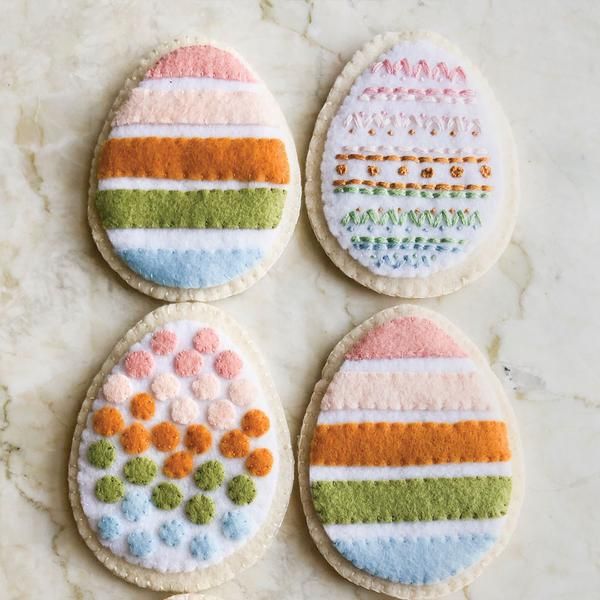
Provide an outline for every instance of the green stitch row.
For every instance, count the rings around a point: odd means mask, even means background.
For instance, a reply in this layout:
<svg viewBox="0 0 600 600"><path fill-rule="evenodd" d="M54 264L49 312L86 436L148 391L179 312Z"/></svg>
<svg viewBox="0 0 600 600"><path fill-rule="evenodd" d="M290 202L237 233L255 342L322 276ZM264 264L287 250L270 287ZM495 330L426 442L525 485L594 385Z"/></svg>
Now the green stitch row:
<svg viewBox="0 0 600 600"><path fill-rule="evenodd" d="M428 238L419 236L415 237L404 237L404 238L380 236L353 236L351 240L353 244L383 244L389 247L400 245L401 244L412 243L445 244L465 244L467 240L442 237L444 238Z"/></svg>
<svg viewBox="0 0 600 600"><path fill-rule="evenodd" d="M429 199L446 198L469 199L484 199L488 197L489 192L472 191L453 191L441 190L437 191L427 190L401 189L393 189L377 187L342 186L334 188L334 193L356 193L369 195L395 196L425 198Z"/></svg>
<svg viewBox="0 0 600 600"><path fill-rule="evenodd" d="M447 519L474 519L495 518L506 514L511 494L512 483L510 477L491 476L489 477L435 478L371 481L318 481L311 484L311 491L315 510L324 524L331 524L442 520Z"/></svg>
<svg viewBox="0 0 600 600"><path fill-rule="evenodd" d="M392 209L380 213L372 208L364 212L351 211L344 216L341 221L342 226L350 224L361 225L372 223L376 225L385 225L389 224L398 225L403 225L408 221L420 227L424 225L435 227L442 225L453 227L459 225L469 226L474 225L482 225L478 210L472 213L461 210L451 212L447 210L443 210L439 212L410 210L402 213Z"/></svg>
<svg viewBox="0 0 600 600"><path fill-rule="evenodd" d="M285 189L261 188L245 189L238 190L203 190L189 191L159 190L108 190L98 191L96 197L96 206L103 225L106 229L137 228L178 228L259 229L274 228L279 224L283 210L286 194Z"/></svg>

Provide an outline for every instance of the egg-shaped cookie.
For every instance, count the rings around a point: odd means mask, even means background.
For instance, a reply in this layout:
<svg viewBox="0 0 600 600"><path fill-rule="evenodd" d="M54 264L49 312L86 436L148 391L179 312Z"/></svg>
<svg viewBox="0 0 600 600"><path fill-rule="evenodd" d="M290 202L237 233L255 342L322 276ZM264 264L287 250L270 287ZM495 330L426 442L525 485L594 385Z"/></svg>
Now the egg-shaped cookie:
<svg viewBox="0 0 600 600"><path fill-rule="evenodd" d="M514 529L521 503L523 474L518 434L513 412L500 383L477 348L457 328L436 313L414 306L403 305L382 311L349 333L334 349L315 388L302 428L298 460L301 496L310 533L323 556L342 576L360 586L400 598L435 598L469 585L505 547Z"/></svg>
<svg viewBox="0 0 600 600"><path fill-rule="evenodd" d="M166 300L213 300L239 293L255 283L276 261L289 241L298 217L300 200L300 178L295 146L283 114L268 88L239 54L214 43L177 43L162 47L144 61L116 99L98 141L90 179L88 215L95 242L106 261L127 283L147 295Z"/></svg>
<svg viewBox="0 0 600 600"><path fill-rule="evenodd" d="M70 499L78 528L87 545L105 566L119 576L142 587L175 592L195 592L215 586L237 575L261 557L280 525L288 503L293 477L293 462L289 434L280 400L261 356L241 328L221 310L194 302L165 306L150 313L120 340L94 379L81 408L73 440L69 468Z"/></svg>
<svg viewBox="0 0 600 600"><path fill-rule="evenodd" d="M443 38L429 33L389 33L377 36L353 56L335 82L316 123L307 158L305 195L309 217L316 235L331 260L349 277L383 294L406 297L428 297L447 294L476 279L494 264L508 244L515 222L518 196L517 171L514 144L508 123L484 78L475 66Z"/></svg>

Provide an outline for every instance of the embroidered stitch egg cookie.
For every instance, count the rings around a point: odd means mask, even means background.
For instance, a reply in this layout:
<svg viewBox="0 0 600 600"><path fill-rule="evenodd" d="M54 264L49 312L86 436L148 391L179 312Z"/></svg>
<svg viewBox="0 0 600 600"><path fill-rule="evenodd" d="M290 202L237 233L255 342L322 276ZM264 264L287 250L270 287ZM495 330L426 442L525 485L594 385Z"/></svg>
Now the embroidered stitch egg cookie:
<svg viewBox="0 0 600 600"><path fill-rule="evenodd" d="M382 311L348 334L333 350L315 389L303 423L299 452L300 489L310 533L328 562L344 577L361 586L399 598L435 598L468 585L505 546L516 524L522 496L522 464L514 415L501 386L477 348L455 327L432 311L406 305Z"/></svg>
<svg viewBox="0 0 600 600"><path fill-rule="evenodd" d="M291 493L293 460L287 426L280 401L260 355L236 323L218 309L204 305L183 303L159 308L140 321L117 345L92 383L80 412L72 446L69 470L70 499L81 536L100 560L117 575L142 587L178 592L200 591L228 580L260 558L281 523Z"/></svg>
<svg viewBox="0 0 600 600"><path fill-rule="evenodd" d="M91 174L88 213L94 239L104 258L130 285L153 297L169 300L215 300L243 291L265 274L278 258L290 238L298 217L300 200L300 175L294 143L282 112L267 87L239 55L212 43L184 45L176 43L146 59L116 100L99 139Z"/></svg>
<svg viewBox="0 0 600 600"><path fill-rule="evenodd" d="M384 294L408 297L429 297L452 292L483 274L499 257L507 245L514 226L518 196L514 145L509 127L491 91L476 68L443 38L429 33L389 33L377 37L356 54L337 79L317 120L307 159L306 204L314 232L331 259L346 274L362 284Z"/></svg>

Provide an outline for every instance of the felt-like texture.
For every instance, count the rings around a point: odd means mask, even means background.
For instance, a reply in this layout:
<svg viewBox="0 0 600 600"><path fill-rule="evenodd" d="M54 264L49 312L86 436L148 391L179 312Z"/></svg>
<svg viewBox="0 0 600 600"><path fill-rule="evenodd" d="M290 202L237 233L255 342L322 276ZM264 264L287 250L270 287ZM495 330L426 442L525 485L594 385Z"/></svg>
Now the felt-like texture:
<svg viewBox="0 0 600 600"><path fill-rule="evenodd" d="M113 127L108 138L154 137L201 138L220 138L224 137L237 138L271 138L281 136L281 130L273 126L248 125L244 124L218 125L177 124L133 124Z"/></svg>
<svg viewBox="0 0 600 600"><path fill-rule="evenodd" d="M180 439L179 429L173 424L169 422L163 422L154 426L151 431L152 444L160 451L165 452L173 450L178 446Z"/></svg>
<svg viewBox="0 0 600 600"><path fill-rule="evenodd" d="M237 505L241 505L250 504L255 499L257 491L256 492L256 487L251 478L245 475L240 475L235 477L228 483L227 490L227 495L232 502Z"/></svg>
<svg viewBox="0 0 600 600"><path fill-rule="evenodd" d="M147 492L136 490L134 490L127 493L121 504L121 512L126 519L131 522L137 522L143 519L144 516L147 515L151 507Z"/></svg>
<svg viewBox="0 0 600 600"><path fill-rule="evenodd" d="M214 518L216 510L214 501L206 495L195 495L186 503L185 510L185 514L191 522L197 525L204 525L210 522Z"/></svg>
<svg viewBox="0 0 600 600"><path fill-rule="evenodd" d="M217 333L211 328L206 328L206 327L199 330L194 337L192 341L194 347L198 352L205 353L213 353L217 351L219 346L219 338Z"/></svg>
<svg viewBox="0 0 600 600"><path fill-rule="evenodd" d="M205 77L218 79L251 82L256 81L251 72L232 54L224 50L208 45L195 45L182 47L172 51L160 58L152 68L147 71L146 77L150 79L188 77Z"/></svg>
<svg viewBox="0 0 600 600"><path fill-rule="evenodd" d="M269 430L270 424L269 418L264 412L257 409L252 409L244 414L241 423L243 432L250 437L259 437L265 434Z"/></svg>
<svg viewBox="0 0 600 600"><path fill-rule="evenodd" d="M281 189L255 188L238 190L203 190L186 192L161 190L146 191L134 190L115 190L101 191L97 193L96 205L103 225L108 229L131 228L167 228L262 229L275 227L279 224L284 206L286 191Z"/></svg>
<svg viewBox="0 0 600 600"><path fill-rule="evenodd" d="M129 376L136 379L141 379L150 376L154 367L154 359L150 353L142 350L143 351L135 351L129 352L124 361L124 368Z"/></svg>
<svg viewBox="0 0 600 600"><path fill-rule="evenodd" d="M178 546L181 542L184 536L185 530L183 523L177 520L172 520L163 523L159 529L159 537L167 546L174 547Z"/></svg>
<svg viewBox="0 0 600 600"><path fill-rule="evenodd" d="M270 126L276 126L278 122L273 109L273 101L267 93L240 91L212 90L184 90L180 89L167 91L141 88L139 87L132 90L129 97L119 110L113 121L113 126L119 126L137 124L171 124L212 125L243 124Z"/></svg>
<svg viewBox="0 0 600 600"><path fill-rule="evenodd" d="M223 399L211 402L207 410L207 420L211 427L220 430L227 430L234 426L236 419L236 413L235 406L228 400Z"/></svg>
<svg viewBox="0 0 600 600"><path fill-rule="evenodd" d="M253 475L259 477L263 477L269 474L273 465L273 454L266 448L259 448L252 451L246 460L245 465L248 471Z"/></svg>
<svg viewBox="0 0 600 600"><path fill-rule="evenodd" d="M175 479L182 479L191 473L193 468L193 454L188 451L180 451L169 456L166 460L163 466L163 472L167 477Z"/></svg>
<svg viewBox="0 0 600 600"><path fill-rule="evenodd" d="M98 178L121 177L148 177L177 179L262 181L280 184L289 184L289 166L284 144L280 139L224 138L113 138L105 141L98 165Z"/></svg>
<svg viewBox="0 0 600 600"><path fill-rule="evenodd" d="M126 463L123 469L123 473L126 480L131 483L137 485L147 485L155 478L158 470L156 463L152 460L146 457L135 457Z"/></svg>
<svg viewBox="0 0 600 600"><path fill-rule="evenodd" d="M179 351L174 360L174 368L176 373L181 377L191 377L199 374L202 367L203 360L201 355L196 350L190 349Z"/></svg>
<svg viewBox="0 0 600 600"><path fill-rule="evenodd" d="M183 495L177 485L169 483L159 483L153 490L151 498L152 502L158 509L165 510L172 510L179 506L183 499Z"/></svg>
<svg viewBox="0 0 600 600"><path fill-rule="evenodd" d="M224 482L225 473L223 465L218 460L211 460L202 464L197 470L194 476L194 480L198 488L204 491L213 491L219 487Z"/></svg>
<svg viewBox="0 0 600 600"><path fill-rule="evenodd" d="M362 422L384 422L391 423L396 422L403 423L422 422L455 423L459 421L487 421L501 419L501 414L494 410L471 411L467 410L403 410L379 409L346 409L324 410L319 414L318 424L336 424Z"/></svg>
<svg viewBox="0 0 600 600"><path fill-rule="evenodd" d="M242 539L247 536L250 530L250 526L247 518L242 511L237 510L235 511L230 511L225 514L222 519L222 532L225 537L234 540Z"/></svg>
<svg viewBox="0 0 600 600"><path fill-rule="evenodd" d="M211 373L206 373L200 375L192 384L192 390L197 400L206 401L214 400L219 394L221 386L218 378Z"/></svg>
<svg viewBox="0 0 600 600"><path fill-rule="evenodd" d="M119 410L110 406L104 406L94 413L93 418L93 430L100 435L110 437L120 432L124 429L125 425L123 418Z"/></svg>
<svg viewBox="0 0 600 600"><path fill-rule="evenodd" d="M505 423L497 421L462 421L455 423L351 423L332 425L316 425L311 451L311 465L364 466L396 466L461 462L499 462L511 459Z"/></svg>
<svg viewBox="0 0 600 600"><path fill-rule="evenodd" d="M381 481L319 481L311 484L311 491L315 509L323 523L359 523L410 521L425 521L445 519L483 519L503 516L507 511L511 490L511 477L472 477L466 478L416 479Z"/></svg>
<svg viewBox="0 0 600 600"><path fill-rule="evenodd" d="M121 433L120 442L124 451L129 454L139 454L145 452L150 447L151 441L151 434L141 423L135 422L129 426Z"/></svg>
<svg viewBox="0 0 600 600"><path fill-rule="evenodd" d="M134 271L144 277L161 285L180 288L205 288L219 285L236 278L258 262L263 256L261 251L253 249L243 250L232 250L200 251L190 250L184 251L160 250L126 249L117 253L122 260Z"/></svg>
<svg viewBox="0 0 600 600"><path fill-rule="evenodd" d="M190 543L190 552L194 558L198 558L202 560L208 560L216 553L216 545L212 537L205 535L200 536L195 536Z"/></svg>
<svg viewBox="0 0 600 600"><path fill-rule="evenodd" d="M113 517L107 516L105 515L99 519L97 525L98 533L100 538L107 541L111 541L119 537L121 530L119 522Z"/></svg>
<svg viewBox="0 0 600 600"><path fill-rule="evenodd" d="M162 356L170 354L175 350L177 343L177 337L174 332L167 330L159 330L152 336L151 347L154 353Z"/></svg>
<svg viewBox="0 0 600 600"><path fill-rule="evenodd" d="M176 399L171 402L171 409L170 411L171 419L176 423L187 425L197 419L199 412L199 405L189 397L185 396Z"/></svg>
<svg viewBox="0 0 600 600"><path fill-rule="evenodd" d="M134 556L140 558L146 557L152 553L154 549L153 541L150 535L147 531L134 531L127 535L127 541L130 553Z"/></svg>
<svg viewBox="0 0 600 600"><path fill-rule="evenodd" d="M209 450L212 444L212 434L206 426L202 424L192 424L187 428L184 441L186 448L196 454L201 454Z"/></svg>
<svg viewBox="0 0 600 600"><path fill-rule="evenodd" d="M238 376L243 367L243 363L240 357L234 352L230 350L225 350L216 357L214 364L215 371L222 377L229 380L233 379Z"/></svg>
<svg viewBox="0 0 600 600"><path fill-rule="evenodd" d="M146 393L137 393L132 399L130 405L130 410L133 417L137 419L147 420L153 417L156 409L154 400L150 394Z"/></svg>
<svg viewBox="0 0 600 600"><path fill-rule="evenodd" d="M257 393L255 386L249 380L239 379L230 383L228 390L228 395L232 402L238 406L243 407L249 405L255 397Z"/></svg>
<svg viewBox="0 0 600 600"><path fill-rule="evenodd" d="M125 490L123 482L117 477L108 475L101 478L96 482L95 489L95 495L98 500L107 503L114 503L120 500L124 496Z"/></svg>
<svg viewBox="0 0 600 600"><path fill-rule="evenodd" d="M115 462L116 454L116 449L109 441L102 439L90 445L87 454L88 461L94 466L100 469L105 469Z"/></svg>
<svg viewBox="0 0 600 600"><path fill-rule="evenodd" d="M219 443L219 448L222 455L226 458L242 458L248 456L250 449L250 440L241 430L237 429L228 432L222 437Z"/></svg>
<svg viewBox="0 0 600 600"><path fill-rule="evenodd" d="M390 373L399 372L422 373L442 373L446 372L459 373L468 373L476 371L473 361L468 358L441 358L429 357L427 358L402 358L394 359L388 358L364 360L345 360L340 367L339 371L346 372L375 373Z"/></svg>
<svg viewBox="0 0 600 600"><path fill-rule="evenodd" d="M161 373L155 377L151 385L152 391L157 399L161 401L165 401L176 397L180 389L180 383L177 377L176 377L171 373Z"/></svg>
<svg viewBox="0 0 600 600"><path fill-rule="evenodd" d="M112 374L107 380L103 386L102 390L105 397L110 403L120 404L124 403L129 397L131 393L131 385L128 378L121 374Z"/></svg>
<svg viewBox="0 0 600 600"><path fill-rule="evenodd" d="M460 358L467 357L465 351L447 334L428 319L410 316L389 321L368 331L350 350L346 355L346 359L351 360L376 359L388 359L426 357L439 357Z"/></svg>
<svg viewBox="0 0 600 600"><path fill-rule="evenodd" d="M387 538L371 540L333 540L334 545L341 554L358 568L370 574L393 582L416 585L431 584L448 578L478 560L493 544L496 538L486 535L473 535L436 538L419 538L413 539Z"/></svg>
<svg viewBox="0 0 600 600"><path fill-rule="evenodd" d="M365 373L339 372L334 377L323 399L321 407L324 411L352 409L399 410L415 411L484 410L489 409L489 399L485 395L481 387L479 375L475 373Z"/></svg>

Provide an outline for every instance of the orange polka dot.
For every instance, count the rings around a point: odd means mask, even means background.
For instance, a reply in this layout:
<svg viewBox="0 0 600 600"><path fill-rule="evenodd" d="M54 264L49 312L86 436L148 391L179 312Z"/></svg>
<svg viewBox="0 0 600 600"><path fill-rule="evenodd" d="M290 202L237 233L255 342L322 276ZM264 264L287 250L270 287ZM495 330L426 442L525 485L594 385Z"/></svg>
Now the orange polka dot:
<svg viewBox="0 0 600 600"><path fill-rule="evenodd" d="M173 454L168 457L163 466L163 472L168 478L180 479L190 474L193 468L193 454L188 451L181 451Z"/></svg>
<svg viewBox="0 0 600 600"><path fill-rule="evenodd" d="M261 410L254 409L247 412L242 419L242 428L243 432L252 437L259 437L265 434L269 430L270 424L269 417Z"/></svg>
<svg viewBox="0 0 600 600"><path fill-rule="evenodd" d="M248 438L241 430L237 429L228 432L222 437L219 444L219 448L223 456L227 458L241 458L248 455L250 448L250 443Z"/></svg>
<svg viewBox="0 0 600 600"><path fill-rule="evenodd" d="M190 426L189 426L186 432L184 443L187 448L197 454L205 453L210 447L212 443L212 435L206 426L199 424L195 424Z"/></svg>
<svg viewBox="0 0 600 600"><path fill-rule="evenodd" d="M131 401L130 408L132 414L136 419L146 420L152 418L155 413L155 403L151 395L147 393L139 393L134 396Z"/></svg>
<svg viewBox="0 0 600 600"><path fill-rule="evenodd" d="M150 447L151 439L150 433L142 424L135 422L124 430L121 435L121 444L126 453L133 454L139 454L144 452Z"/></svg>
<svg viewBox="0 0 600 600"><path fill-rule="evenodd" d="M96 433L103 436L112 436L122 431L125 426L123 418L119 410L113 407L103 407L94 414L93 419L93 428Z"/></svg>
<svg viewBox="0 0 600 600"><path fill-rule="evenodd" d="M273 464L273 456L270 450L266 448L260 448L253 451L246 460L246 468L251 474L260 477L265 476L271 471Z"/></svg>
<svg viewBox="0 0 600 600"><path fill-rule="evenodd" d="M157 449L164 452L170 451L174 449L178 446L180 439L180 434L178 428L170 422L163 422L153 427L151 435L152 438L152 442Z"/></svg>

